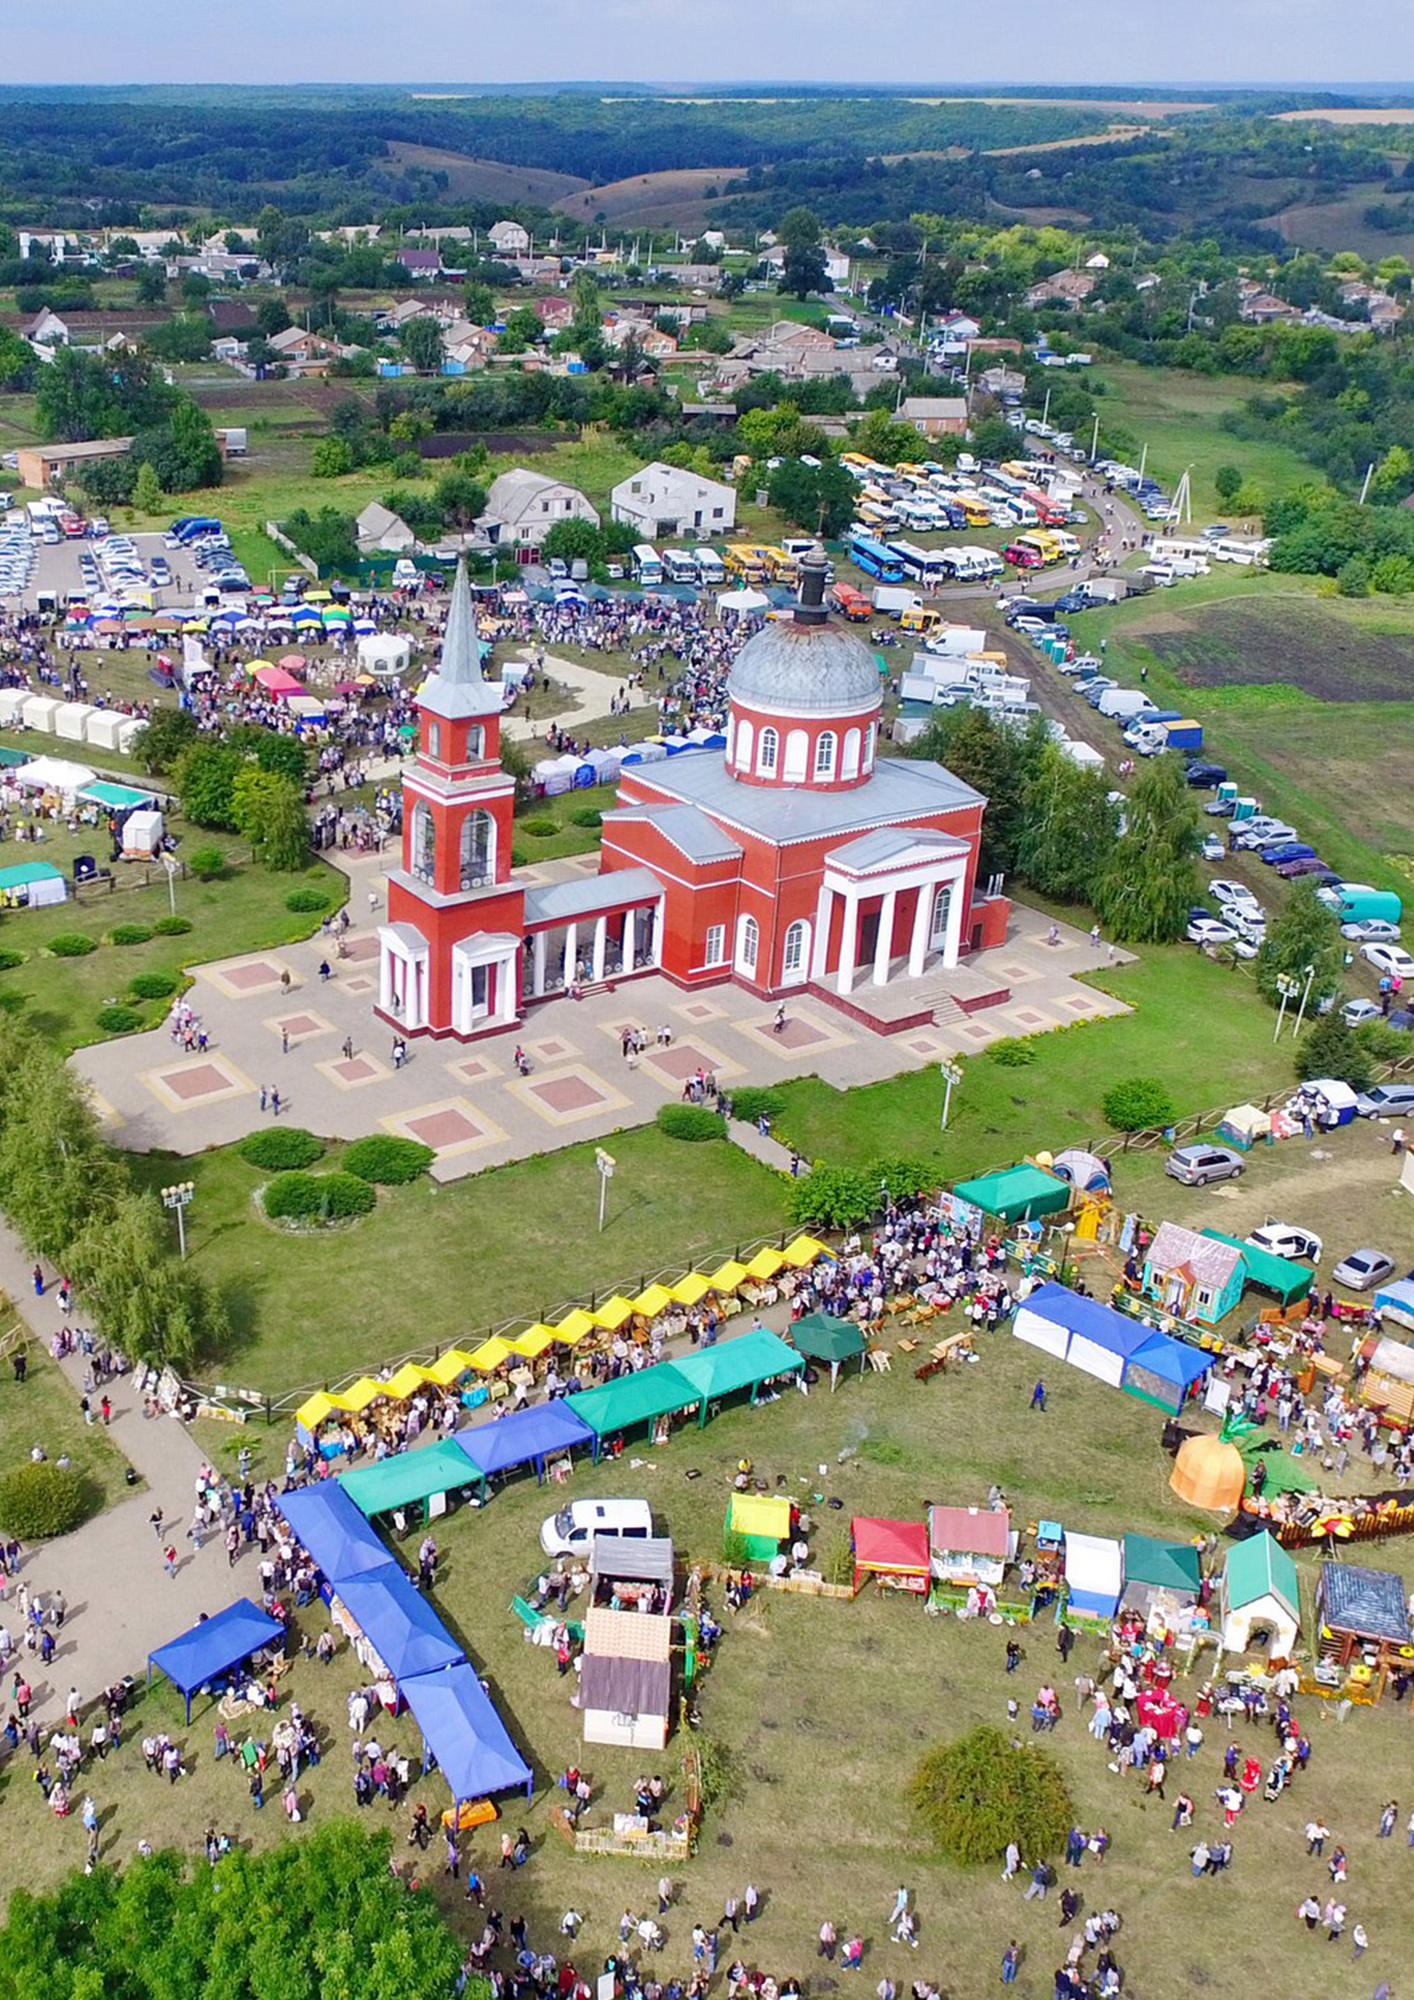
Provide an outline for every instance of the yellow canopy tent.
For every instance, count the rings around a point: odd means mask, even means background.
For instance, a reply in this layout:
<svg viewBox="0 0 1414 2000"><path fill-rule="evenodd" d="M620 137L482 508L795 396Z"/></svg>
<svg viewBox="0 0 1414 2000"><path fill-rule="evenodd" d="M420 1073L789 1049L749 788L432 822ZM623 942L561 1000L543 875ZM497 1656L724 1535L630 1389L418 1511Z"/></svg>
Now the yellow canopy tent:
<svg viewBox="0 0 1414 2000"><path fill-rule="evenodd" d="M674 1303L674 1294L659 1283L653 1283L633 1301L634 1311L651 1319L658 1316Z"/></svg>
<svg viewBox="0 0 1414 2000"><path fill-rule="evenodd" d="M783 1254L786 1262L797 1268L802 1268L826 1254L826 1247L811 1236L802 1234L787 1245Z"/></svg>
<svg viewBox="0 0 1414 2000"><path fill-rule="evenodd" d="M471 1364L469 1356L461 1349L453 1348L448 1350L425 1369L426 1378L442 1387L449 1387L467 1372Z"/></svg>
<svg viewBox="0 0 1414 2000"><path fill-rule="evenodd" d="M554 1329L554 1336L557 1341L572 1346L596 1328L596 1322L588 1312L581 1308L574 1308Z"/></svg>
<svg viewBox="0 0 1414 2000"><path fill-rule="evenodd" d="M731 1529L744 1535L765 1537L777 1543L785 1539L791 1531L791 1502L788 1498L734 1493L731 1499L729 1525Z"/></svg>
<svg viewBox="0 0 1414 2000"><path fill-rule="evenodd" d="M542 1323L537 1323L509 1343L518 1355L530 1358L537 1357L556 1341L558 1336L553 1328Z"/></svg>
<svg viewBox="0 0 1414 2000"><path fill-rule="evenodd" d="M346 1406L340 1398L321 1391L310 1397L296 1412L296 1424L307 1432L312 1434L332 1415L342 1411Z"/></svg>
<svg viewBox="0 0 1414 2000"><path fill-rule="evenodd" d="M711 1274L710 1282L713 1289L722 1293L734 1293L748 1277L747 1267L734 1259L729 1259Z"/></svg>
<svg viewBox="0 0 1414 2000"><path fill-rule="evenodd" d="M340 1399L344 1408L353 1412L361 1412L373 1402L389 1394L388 1384L365 1375L358 1379L350 1388L343 1392Z"/></svg>
<svg viewBox="0 0 1414 2000"><path fill-rule="evenodd" d="M399 1400L406 1400L415 1394L426 1382L426 1373L419 1365L409 1362L402 1365L387 1382L385 1392L389 1397Z"/></svg>
<svg viewBox="0 0 1414 2000"><path fill-rule="evenodd" d="M593 1317L597 1324L611 1331L617 1331L633 1316L635 1309L633 1302L622 1295L614 1295L594 1311Z"/></svg>
<svg viewBox="0 0 1414 2000"><path fill-rule="evenodd" d="M770 1279L781 1269L785 1261L781 1253L773 1247L768 1246L755 1253L748 1263L747 1268L748 1275L754 1280L763 1281Z"/></svg>
<svg viewBox="0 0 1414 2000"><path fill-rule="evenodd" d="M685 1306L693 1306L700 1302L713 1288L709 1279L700 1273L690 1272L671 1288L672 1298Z"/></svg>
<svg viewBox="0 0 1414 2000"><path fill-rule="evenodd" d="M507 1342L499 1337L492 1337L481 1344L468 1357L470 1366L478 1371L491 1372L515 1353Z"/></svg>

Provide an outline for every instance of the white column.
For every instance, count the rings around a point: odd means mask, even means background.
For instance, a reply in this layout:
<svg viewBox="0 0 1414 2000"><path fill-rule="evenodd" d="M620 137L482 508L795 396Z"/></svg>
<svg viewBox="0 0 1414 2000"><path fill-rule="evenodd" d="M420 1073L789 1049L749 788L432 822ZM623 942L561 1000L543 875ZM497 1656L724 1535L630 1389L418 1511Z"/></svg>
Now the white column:
<svg viewBox="0 0 1414 2000"><path fill-rule="evenodd" d="M875 951L872 977L875 985L887 984L891 960L892 938L898 892L893 888L885 893L881 909Z"/></svg>
<svg viewBox="0 0 1414 2000"><path fill-rule="evenodd" d="M943 960L944 966L950 970L958 965L964 906L964 876L960 874L952 879Z"/></svg>
<svg viewBox="0 0 1414 2000"><path fill-rule="evenodd" d="M826 975L834 892L823 883L817 896L817 907L812 947L811 977L817 983L823 980Z"/></svg>
<svg viewBox="0 0 1414 2000"><path fill-rule="evenodd" d="M543 930L533 934L533 955L532 992L535 997L540 997L544 992L546 965L546 949L547 933Z"/></svg>
<svg viewBox="0 0 1414 2000"><path fill-rule="evenodd" d="M920 978L924 972L928 948L932 901L935 884L930 880L920 884L912 931L908 971L911 978Z"/></svg>
<svg viewBox="0 0 1414 2000"><path fill-rule="evenodd" d="M665 931L665 897L660 897L653 907L651 924L649 953L651 965L655 967L661 966ZM626 936L634 940L635 948L633 955L636 960L637 921L635 916L630 916ZM632 970L631 966L626 962L625 970Z"/></svg>
<svg viewBox="0 0 1414 2000"><path fill-rule="evenodd" d="M517 990L516 954L512 950L496 965L497 994L496 1017L503 1023L511 1023L517 1016Z"/></svg>
<svg viewBox="0 0 1414 2000"><path fill-rule="evenodd" d="M857 891L852 888L843 892L843 924L836 992L842 997L848 996L852 989L858 944L858 920L859 900Z"/></svg>
<svg viewBox="0 0 1414 2000"><path fill-rule="evenodd" d="M572 923L567 926L565 934L564 965L564 979L567 990L575 981L578 940L578 924Z"/></svg>
<svg viewBox="0 0 1414 2000"><path fill-rule="evenodd" d="M594 927L591 960L591 978L594 983L603 981L607 938L607 916L600 916L596 921Z"/></svg>
<svg viewBox="0 0 1414 2000"><path fill-rule="evenodd" d="M380 945L379 974L379 1010L385 1013L390 1012L393 990L392 970L393 964L392 948L385 938Z"/></svg>

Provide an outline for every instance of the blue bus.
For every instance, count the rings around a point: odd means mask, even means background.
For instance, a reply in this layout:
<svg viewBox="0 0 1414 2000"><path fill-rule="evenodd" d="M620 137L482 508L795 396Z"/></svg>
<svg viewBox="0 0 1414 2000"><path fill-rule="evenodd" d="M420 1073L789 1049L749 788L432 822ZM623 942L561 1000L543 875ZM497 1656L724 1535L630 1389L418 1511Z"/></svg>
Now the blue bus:
<svg viewBox="0 0 1414 2000"><path fill-rule="evenodd" d="M902 583L904 576L903 565L899 557L891 548L867 536L857 535L851 538L849 545L850 560L863 572L885 583Z"/></svg>

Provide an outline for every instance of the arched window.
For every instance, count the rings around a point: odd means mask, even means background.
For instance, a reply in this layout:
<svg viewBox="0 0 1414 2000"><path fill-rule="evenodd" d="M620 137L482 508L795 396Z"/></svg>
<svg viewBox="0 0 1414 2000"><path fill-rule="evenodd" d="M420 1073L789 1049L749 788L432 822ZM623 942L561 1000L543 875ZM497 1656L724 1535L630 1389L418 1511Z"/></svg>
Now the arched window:
<svg viewBox="0 0 1414 2000"><path fill-rule="evenodd" d="M735 757L731 760L738 771L747 772L751 771L755 736L754 725L748 720L744 718L738 721L736 728L736 746Z"/></svg>
<svg viewBox="0 0 1414 2000"><path fill-rule="evenodd" d="M809 742L807 732L802 729L792 729L786 736L783 775L787 783L801 783L806 779Z"/></svg>
<svg viewBox="0 0 1414 2000"><path fill-rule="evenodd" d="M860 774L861 732L855 727L844 733L841 775L844 780L854 779Z"/></svg>
<svg viewBox="0 0 1414 2000"><path fill-rule="evenodd" d="M829 778L834 776L837 739L833 731L823 731L817 739L815 758L815 777L820 778Z"/></svg>
<svg viewBox="0 0 1414 2000"><path fill-rule="evenodd" d="M754 917L747 915L739 921L737 943L737 969L746 975L755 975L759 950L759 928Z"/></svg>
<svg viewBox="0 0 1414 2000"><path fill-rule="evenodd" d="M758 773L773 774L776 768L778 751L778 733L773 727L765 727L761 732L756 766Z"/></svg>
<svg viewBox="0 0 1414 2000"><path fill-rule="evenodd" d="M868 726L865 742L864 763L863 767L866 775L872 771L874 765L875 757L877 730L877 723L871 722Z"/></svg>
<svg viewBox="0 0 1414 2000"><path fill-rule="evenodd" d="M933 949L945 949L953 891L952 883L941 883L934 889L930 931L930 944Z"/></svg>
<svg viewBox="0 0 1414 2000"><path fill-rule="evenodd" d="M798 920L790 925L785 933L782 964L782 982L798 983L804 980L808 961L810 928L806 920Z"/></svg>
<svg viewBox="0 0 1414 2000"><path fill-rule="evenodd" d="M460 886L464 889L472 887L494 876L495 858L495 822L489 813L479 810L467 815L461 827Z"/></svg>
<svg viewBox="0 0 1414 2000"><path fill-rule="evenodd" d="M473 725L468 729L466 754L468 761L479 760L484 754L485 731L482 725Z"/></svg>
<svg viewBox="0 0 1414 2000"><path fill-rule="evenodd" d="M724 760L728 767L734 765L737 730L737 719L733 716L728 718L726 733L725 756Z"/></svg>
<svg viewBox="0 0 1414 2000"><path fill-rule="evenodd" d="M428 725L428 751L430 756L439 760L441 756L441 727L439 721L431 720Z"/></svg>
<svg viewBox="0 0 1414 2000"><path fill-rule="evenodd" d="M428 806L423 802L418 802L413 809L410 846L411 871L418 879L431 883L435 874L436 841L435 822Z"/></svg>

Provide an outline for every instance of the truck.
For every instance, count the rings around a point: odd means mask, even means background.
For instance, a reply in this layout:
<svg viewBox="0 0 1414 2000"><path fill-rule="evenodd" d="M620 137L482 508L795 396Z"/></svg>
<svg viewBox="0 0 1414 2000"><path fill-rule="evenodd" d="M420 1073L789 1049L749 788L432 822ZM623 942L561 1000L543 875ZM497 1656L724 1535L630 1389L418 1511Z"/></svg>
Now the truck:
<svg viewBox="0 0 1414 2000"><path fill-rule="evenodd" d="M1117 579L1101 578L1090 578L1083 581L1078 587L1092 603L1116 603L1122 601L1125 595L1125 585Z"/></svg>
<svg viewBox="0 0 1414 2000"><path fill-rule="evenodd" d="M915 592L905 587L879 584L875 586L870 595L870 601L875 611L892 618L901 618L905 611L922 609L922 601Z"/></svg>

